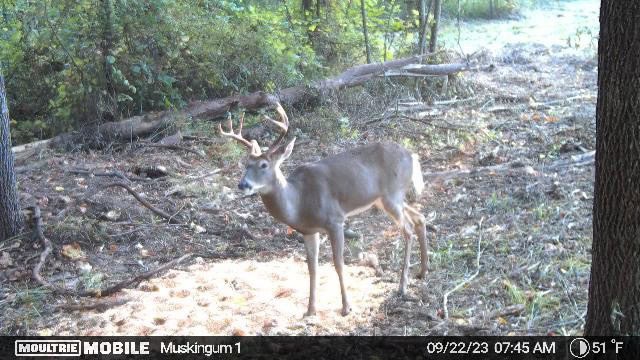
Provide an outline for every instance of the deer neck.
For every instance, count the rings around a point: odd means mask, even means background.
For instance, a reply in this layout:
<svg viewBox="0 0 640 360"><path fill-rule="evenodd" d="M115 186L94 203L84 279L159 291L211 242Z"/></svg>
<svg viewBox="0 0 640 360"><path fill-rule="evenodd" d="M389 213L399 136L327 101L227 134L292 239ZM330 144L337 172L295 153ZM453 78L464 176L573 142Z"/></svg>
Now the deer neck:
<svg viewBox="0 0 640 360"><path fill-rule="evenodd" d="M282 173L279 168L276 171L274 182L268 191L260 194L260 195L265 206L269 213L278 220L295 228L296 216L297 190L292 183L288 182Z"/></svg>

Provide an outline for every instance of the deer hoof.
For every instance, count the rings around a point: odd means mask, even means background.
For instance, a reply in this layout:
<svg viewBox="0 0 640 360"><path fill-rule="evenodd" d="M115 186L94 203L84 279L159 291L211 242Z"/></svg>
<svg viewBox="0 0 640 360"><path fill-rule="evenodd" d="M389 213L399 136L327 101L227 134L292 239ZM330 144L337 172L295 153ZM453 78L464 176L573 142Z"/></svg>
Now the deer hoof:
<svg viewBox="0 0 640 360"><path fill-rule="evenodd" d="M305 317L315 316L316 314L315 308L314 310L310 309L304 314L304 318Z"/></svg>
<svg viewBox="0 0 640 360"><path fill-rule="evenodd" d="M345 308L344 306L341 312L342 317L343 316L347 316L352 310L353 309L349 306L346 306Z"/></svg>

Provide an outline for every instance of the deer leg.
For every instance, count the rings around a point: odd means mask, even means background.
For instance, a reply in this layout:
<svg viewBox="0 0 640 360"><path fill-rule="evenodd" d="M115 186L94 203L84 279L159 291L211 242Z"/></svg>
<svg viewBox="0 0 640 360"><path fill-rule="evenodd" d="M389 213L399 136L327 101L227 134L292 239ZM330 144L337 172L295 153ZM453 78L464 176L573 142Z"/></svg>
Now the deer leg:
<svg viewBox="0 0 640 360"><path fill-rule="evenodd" d="M390 199L383 199L382 202L384 209L387 213L396 223L402 232L404 237L405 247L404 262L402 270L399 288L399 292L401 296L406 296L406 291L407 287L411 252L412 238L409 228L411 218L405 218L403 210L403 201L396 201L392 198ZM401 199L405 196L398 196L397 198Z"/></svg>
<svg viewBox="0 0 640 360"><path fill-rule="evenodd" d="M308 305L308 309L304 316L313 316L316 314L316 310L315 306L316 302L317 270L320 239L318 233L313 234L303 235L307 257L307 262L309 274L310 286L310 292Z"/></svg>
<svg viewBox="0 0 640 360"><path fill-rule="evenodd" d="M348 315L351 311L351 307L348 300L343 274L344 260L343 256L344 244L344 239L343 226L341 225L329 230L329 237L331 242L334 266L336 270L339 280L342 298L342 309L341 314L344 316Z"/></svg>
<svg viewBox="0 0 640 360"><path fill-rule="evenodd" d="M428 261L426 229L426 219L422 214L412 207L404 203L404 209L405 215L411 219L414 227L414 232L416 233L420 247L421 259L421 270L418 276L418 278L422 279L426 278L427 271L428 267Z"/></svg>

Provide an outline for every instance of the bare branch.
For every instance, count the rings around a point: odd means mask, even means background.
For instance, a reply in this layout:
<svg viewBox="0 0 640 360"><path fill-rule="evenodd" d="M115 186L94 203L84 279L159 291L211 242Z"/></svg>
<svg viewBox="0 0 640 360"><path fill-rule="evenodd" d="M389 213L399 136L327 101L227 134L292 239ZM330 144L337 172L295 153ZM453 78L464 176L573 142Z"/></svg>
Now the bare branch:
<svg viewBox="0 0 640 360"><path fill-rule="evenodd" d="M177 145L171 144L166 144L146 143L142 143L141 145L146 147L150 147L163 148L174 150L180 150L195 154L201 158L205 158L205 156L202 152L189 148Z"/></svg>
<svg viewBox="0 0 640 360"><path fill-rule="evenodd" d="M165 219L170 223L177 224L181 223L169 214L158 208L152 205L144 199L128 185L123 183L112 183L108 185L107 184L106 188L117 186L121 187L125 189L137 200L144 206L150 210L157 215Z"/></svg>

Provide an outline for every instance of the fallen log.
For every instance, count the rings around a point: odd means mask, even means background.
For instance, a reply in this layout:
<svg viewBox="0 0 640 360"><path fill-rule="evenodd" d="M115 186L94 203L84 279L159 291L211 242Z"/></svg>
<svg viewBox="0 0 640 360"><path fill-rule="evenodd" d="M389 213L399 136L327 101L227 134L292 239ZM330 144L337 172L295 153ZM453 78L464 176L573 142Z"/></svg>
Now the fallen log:
<svg viewBox="0 0 640 360"><path fill-rule="evenodd" d="M443 76L465 71L470 69L470 65L467 63L453 63L449 64L410 64L395 70L390 70L385 72L383 75L388 77L395 76L416 76L420 77L433 76Z"/></svg>
<svg viewBox="0 0 640 360"><path fill-rule="evenodd" d="M42 142L42 146L55 147L62 147L68 144L81 144L91 147L97 147L101 144L117 141L135 140L174 123L177 119L198 120L209 120L222 117L235 108L240 108L251 111L274 107L279 102L287 106L318 103L318 100L328 93L346 88L358 86L378 76L387 73L392 70L408 67L417 73L423 74L431 71L438 75L445 75L448 71L457 72L468 66L464 64L453 64L427 65L417 64L420 60L434 54L424 54L380 63L359 65L347 69L337 76L314 82L308 85L301 85L283 89L273 94L259 91L244 95L235 95L218 99L192 102L182 110L169 110L149 113L133 117L117 122L106 123L96 126L88 127L81 131L63 134ZM28 144L13 148L15 153L31 148Z"/></svg>

